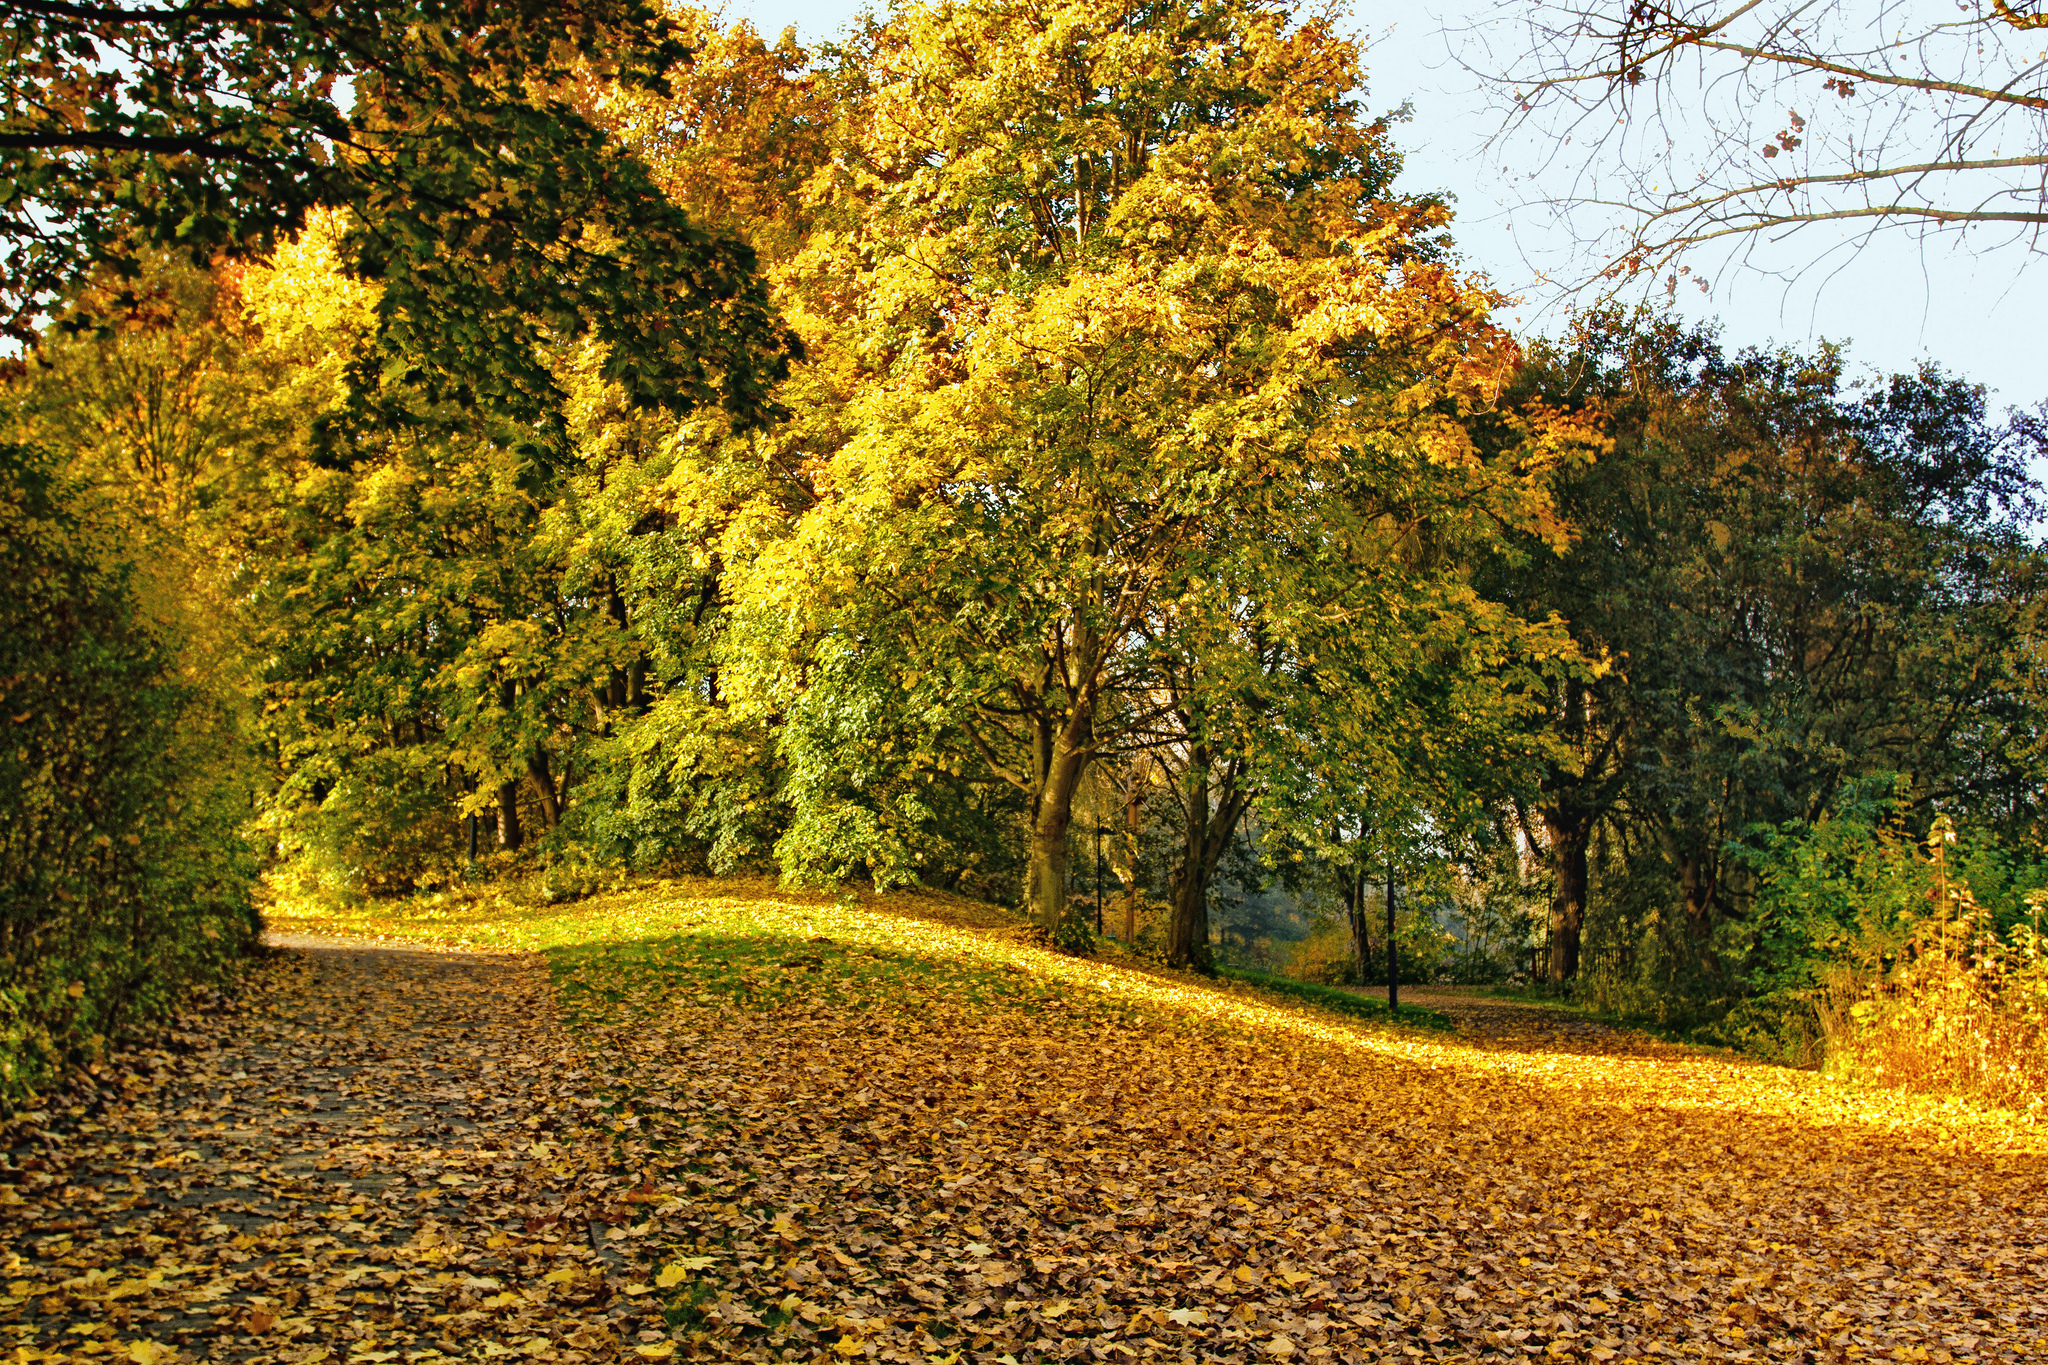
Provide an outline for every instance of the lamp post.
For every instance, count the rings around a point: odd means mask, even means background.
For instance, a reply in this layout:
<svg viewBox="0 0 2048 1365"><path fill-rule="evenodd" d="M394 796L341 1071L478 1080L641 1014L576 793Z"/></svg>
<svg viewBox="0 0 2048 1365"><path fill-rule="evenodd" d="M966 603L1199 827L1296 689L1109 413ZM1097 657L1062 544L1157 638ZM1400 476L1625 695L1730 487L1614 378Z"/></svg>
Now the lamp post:
<svg viewBox="0 0 2048 1365"><path fill-rule="evenodd" d="M1104 910L1102 880L1103 868L1102 840L1104 829L1101 818L1098 814L1095 823L1095 877L1096 921L1095 926L1098 937L1104 933Z"/></svg>
<svg viewBox="0 0 2048 1365"><path fill-rule="evenodd" d="M1398 1009L1398 980L1397 949L1395 937L1395 877L1391 841L1388 853L1386 892L1386 932L1389 1014L1391 1019Z"/></svg>

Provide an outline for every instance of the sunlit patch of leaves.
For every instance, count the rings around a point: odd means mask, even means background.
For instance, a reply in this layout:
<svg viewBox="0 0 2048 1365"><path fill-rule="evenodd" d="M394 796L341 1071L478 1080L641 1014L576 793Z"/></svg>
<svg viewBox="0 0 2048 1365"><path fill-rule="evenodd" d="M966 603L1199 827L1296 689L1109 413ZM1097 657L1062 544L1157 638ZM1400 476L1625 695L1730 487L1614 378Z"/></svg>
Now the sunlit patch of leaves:
<svg viewBox="0 0 2048 1365"><path fill-rule="evenodd" d="M1249 990L1061 955L1016 935L1000 913L919 896L860 903L710 882L660 885L597 903L473 913L456 932L549 951L543 956L324 950L274 968L246 1010L195 1031L191 1061L169 1061L95 1115L56 1116L11 1155L0 1197L12 1257L2 1313L30 1353L313 1361L319 1349L363 1359L475 1358L915 1361L1511 1359L1701 1358L2007 1360L2045 1345L2037 1275L2048 1140L1999 1118L1661 1045L1651 1052L1586 1020L1549 1034L1525 1006L1487 1005L1511 1032L1496 1041L1374 1026ZM450 936L449 922L401 916L350 921L353 933L390 939ZM180 1214L176 1200L202 1192L229 1212L220 1229Z"/></svg>

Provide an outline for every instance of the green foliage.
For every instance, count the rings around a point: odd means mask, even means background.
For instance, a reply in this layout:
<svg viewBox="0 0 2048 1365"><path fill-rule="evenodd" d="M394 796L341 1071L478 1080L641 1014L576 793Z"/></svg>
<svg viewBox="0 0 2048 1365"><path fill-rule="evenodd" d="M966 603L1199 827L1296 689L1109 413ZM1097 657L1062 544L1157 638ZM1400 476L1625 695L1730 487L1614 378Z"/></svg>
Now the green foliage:
<svg viewBox="0 0 2048 1365"><path fill-rule="evenodd" d="M1553 689L1544 718L1562 750L1514 810L1522 833L1550 864L1552 973L1592 1004L1672 1028L1702 1028L1741 1008L1744 1037L1763 1029L1799 1049L1798 1031L1754 1020L1785 1014L1779 990L1799 991L1812 947L1760 888L1750 829L1817 829L1854 812L1861 784L1903 774L1904 826L1922 830L1939 808L2037 840L2041 779L2031 641L2042 601L2044 559L2025 528L2038 504L2026 466L2042 428L2024 416L1994 417L1981 390L1932 366L1864 388L1849 383L1837 350L1724 352L1713 332L1647 313L1587 316L1571 347L1540 348L1520 381L1531 401L1602 413L1615 445L1601 460L1560 470L1555 497L1582 534L1564 552L1528 545L1485 566L1480 581L1534 618L1563 617L1596 671Z"/></svg>
<svg viewBox="0 0 2048 1365"><path fill-rule="evenodd" d="M226 717L179 673L174 642L139 609L135 566L122 557L118 527L38 449L0 444L0 580L10 585L0 604L0 1105L17 1104L66 1064L90 1061L116 1036L164 1017L195 987L220 983L252 945L258 924L250 899L254 863L238 829L247 806Z"/></svg>
<svg viewBox="0 0 2048 1365"><path fill-rule="evenodd" d="M722 408L742 423L762 421L793 345L768 306L749 247L698 228L656 187L646 167L587 117L592 82L658 91L689 52L659 7L639 0L476 6L434 0L352 0L264 9L36 10L10 20L11 58L1 79L0 233L15 244L0 279L7 331L34 345L33 319L100 269L132 281L143 248L184 252L197 264L270 250L325 210L341 215L341 253L353 275L381 286L371 346L354 355L355 416L408 425L445 412L466 427L477 412L526 426L529 451L560 450L566 431L549 353L565 339L592 336L604 350L603 373L637 404L667 409ZM120 324L119 312L85 308L68 325Z"/></svg>

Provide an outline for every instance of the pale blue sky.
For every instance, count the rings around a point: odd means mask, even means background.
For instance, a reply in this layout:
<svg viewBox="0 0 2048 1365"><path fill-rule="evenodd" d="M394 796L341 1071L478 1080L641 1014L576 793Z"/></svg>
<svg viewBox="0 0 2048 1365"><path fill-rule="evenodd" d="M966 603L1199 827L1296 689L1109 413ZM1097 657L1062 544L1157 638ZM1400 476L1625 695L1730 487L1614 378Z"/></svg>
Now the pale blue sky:
<svg viewBox="0 0 2048 1365"><path fill-rule="evenodd" d="M1821 337L1848 343L1853 364L1886 372L1911 368L1924 356L1993 389L1993 403L2031 406L2048 398L2040 324L2048 315L2048 260L2011 247L1976 257L1952 240L1921 248L1901 235L1889 235L1863 250L1801 272L1794 285L1735 270L1723 270L1711 296L1679 300L1691 317L1719 316L1731 344L1804 344ZM1411 100L1416 115L1398 135L1408 158L1404 179L1409 189L1446 189L1458 199L1457 237L1469 263L1525 302L1507 313L1525 330L1554 325L1557 300L1535 285L1525 257L1557 267L1568 243L1534 215L1508 213L1498 158L1480 151L1490 130L1474 80L1449 60L1440 9L1368 4L1357 10L1358 28L1368 36L1368 104L1379 110ZM829 36L865 5L858 0L729 0L727 15L746 18L771 37L790 23L807 40ZM1812 259L1822 242L1797 242L1783 259L1787 265ZM1448 13L1477 12L1486 0L1458 0Z"/></svg>

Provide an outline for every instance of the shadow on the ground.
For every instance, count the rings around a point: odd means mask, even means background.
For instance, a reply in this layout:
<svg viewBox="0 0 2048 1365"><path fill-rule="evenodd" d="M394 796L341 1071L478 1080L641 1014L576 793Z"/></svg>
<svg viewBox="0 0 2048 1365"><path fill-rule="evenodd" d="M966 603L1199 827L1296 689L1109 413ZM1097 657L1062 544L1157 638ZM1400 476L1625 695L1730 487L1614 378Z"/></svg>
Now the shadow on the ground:
<svg viewBox="0 0 2048 1365"><path fill-rule="evenodd" d="M1569 1010L1538 1001L1522 1001L1472 994L1462 990L1404 986L1400 992L1400 1002L1432 1009L1452 1018L1459 1039L1491 1050L1550 1053L1587 1057L1628 1057L1667 1058L1686 1055L1693 1050L1640 1031L1592 1019ZM1388 991L1383 987L1351 988L1357 994L1384 1001Z"/></svg>

